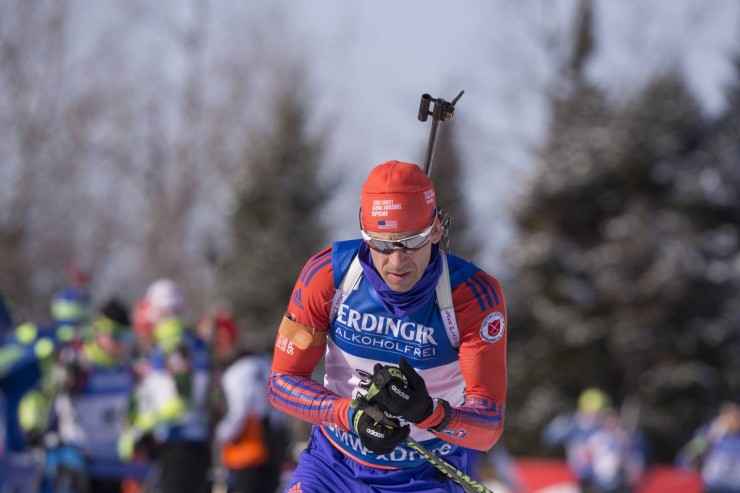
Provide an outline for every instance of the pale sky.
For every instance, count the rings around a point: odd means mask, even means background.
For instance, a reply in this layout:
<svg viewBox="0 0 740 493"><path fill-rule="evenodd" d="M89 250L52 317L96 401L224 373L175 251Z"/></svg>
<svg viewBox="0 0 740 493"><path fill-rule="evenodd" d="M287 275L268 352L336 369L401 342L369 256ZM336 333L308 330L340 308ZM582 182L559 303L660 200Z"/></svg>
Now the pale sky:
<svg viewBox="0 0 740 493"><path fill-rule="evenodd" d="M329 158L329 167L345 173L347 183L328 216L340 238L357 235L356 212L360 186L371 166L392 159L422 162L431 125L416 120L419 98L423 92L451 101L461 89L466 91L456 107L455 122L459 127L469 165L467 179L475 220L490 248L482 263L494 264L501 238L509 236L509 226L501 216L507 204L517 195L517 184L532 164L530 152L546 129L547 109L542 91L553 83L554 65L553 54L562 53L576 2L571 0L518 2L481 0L452 3L439 0L378 1L365 3L339 1L303 2L285 0L291 5L290 18L295 30L291 38L303 44L312 73L321 115L332 121L336 131ZM630 93L656 71L678 65L708 112L720 111L724 103L723 88L733 76L731 54L739 52L740 3L735 0L637 0L619 1L596 1L597 52L587 73L619 100Z"/></svg>
<svg viewBox="0 0 740 493"><path fill-rule="evenodd" d="M252 44L261 51L265 69L273 57L278 63L288 57L301 57L309 71L304 82L315 105L315 131L332 130L324 171L332 178L339 176L343 181L323 216L335 239L356 238L360 187L372 166L393 159L422 163L432 122L417 121L419 98L424 92L449 101L464 89L453 120L440 126L456 125L467 167L463 177L472 217L470 223L485 249L475 261L498 278L502 273L501 250L512 243L514 231L507 209L522 190L522 183L533 168L533 154L549 124L546 91L554 87L558 59L567 51L576 0L416 0L360 2L341 0L261 0L246 2L212 0L210 42L227 59L252 60L248 51ZM740 1L730 0L596 0L597 51L586 73L618 100L627 97L658 70L678 65L709 113L723 109L723 89L733 76L732 55L740 52ZM69 64L72 68L98 53L124 53L132 88L143 91L177 87L191 62L182 46L182 29L198 17L192 10L203 3L174 0L167 2L96 2L84 0L70 3L76 15L71 15ZM129 277L127 269L141 253L118 248L105 273L98 273L99 285L113 285ZM209 204L203 211L203 229L192 249L201 248L202 237L226 237L226 206ZM95 66L97 70L115 69L119 59L102 57ZM66 81L73 91L88 91L87 78L76 85ZM218 93L218 80L207 72L208 88ZM266 69L264 84L275 83ZM118 49L108 50L101 39Z"/></svg>

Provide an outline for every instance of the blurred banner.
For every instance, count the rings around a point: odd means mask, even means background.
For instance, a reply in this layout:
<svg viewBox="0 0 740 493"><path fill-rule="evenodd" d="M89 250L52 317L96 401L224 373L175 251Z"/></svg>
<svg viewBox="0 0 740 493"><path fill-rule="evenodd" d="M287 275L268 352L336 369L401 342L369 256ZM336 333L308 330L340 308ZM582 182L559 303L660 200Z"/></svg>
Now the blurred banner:
<svg viewBox="0 0 740 493"><path fill-rule="evenodd" d="M497 484L497 493L579 493L578 486L564 461L543 459L515 459L514 464L518 487L514 489L501 484ZM688 472L668 466L655 466L647 470L636 493L699 493L703 491L700 476L696 473Z"/></svg>

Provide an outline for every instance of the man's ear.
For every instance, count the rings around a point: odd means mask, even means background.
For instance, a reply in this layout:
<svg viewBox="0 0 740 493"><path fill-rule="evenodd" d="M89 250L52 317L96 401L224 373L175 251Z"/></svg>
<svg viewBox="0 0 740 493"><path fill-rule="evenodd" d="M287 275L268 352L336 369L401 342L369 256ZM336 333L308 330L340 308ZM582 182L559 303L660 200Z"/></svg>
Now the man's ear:
<svg viewBox="0 0 740 493"><path fill-rule="evenodd" d="M434 224L432 233L431 237L432 241L432 243L437 243L441 240L442 236L442 229L441 224L439 218L436 218Z"/></svg>

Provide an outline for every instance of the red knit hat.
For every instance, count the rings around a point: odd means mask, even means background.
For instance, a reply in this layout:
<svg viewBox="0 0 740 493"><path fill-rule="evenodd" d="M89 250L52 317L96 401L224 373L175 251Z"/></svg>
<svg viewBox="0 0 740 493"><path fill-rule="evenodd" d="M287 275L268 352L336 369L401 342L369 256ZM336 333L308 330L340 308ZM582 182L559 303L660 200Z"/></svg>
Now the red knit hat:
<svg viewBox="0 0 740 493"><path fill-rule="evenodd" d="M361 202L361 225L364 230L376 232L408 232L424 229L431 225L435 214L435 195L433 183L418 165L392 160L377 166L373 169L362 187Z"/></svg>
<svg viewBox="0 0 740 493"><path fill-rule="evenodd" d="M216 349L222 351L236 344L239 334L238 326L233 318L224 312L219 312L216 316L215 322L216 324Z"/></svg>

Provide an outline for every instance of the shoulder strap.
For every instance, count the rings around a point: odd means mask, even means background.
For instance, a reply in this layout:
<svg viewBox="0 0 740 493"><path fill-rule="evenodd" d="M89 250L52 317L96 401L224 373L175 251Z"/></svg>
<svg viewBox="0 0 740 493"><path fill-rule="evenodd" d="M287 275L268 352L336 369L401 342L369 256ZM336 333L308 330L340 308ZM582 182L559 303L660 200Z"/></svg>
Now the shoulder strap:
<svg viewBox="0 0 740 493"><path fill-rule="evenodd" d="M453 303L451 291L451 285L446 254L440 251L442 261L443 269L436 287L437 300L441 315L449 340L453 347L457 348L460 344L460 336Z"/></svg>
<svg viewBox="0 0 740 493"><path fill-rule="evenodd" d="M344 277L335 292L332 303L329 320L334 320L339 308L348 295L356 286L362 274L362 269L357 255L355 255Z"/></svg>
<svg viewBox="0 0 740 493"><path fill-rule="evenodd" d="M460 344L460 336L455 314L451 291L451 287L448 264L445 253L441 252L443 269L437 284L436 289L437 300L441 315L449 340L453 347L457 348ZM352 290L356 287L359 280L362 275L362 269L360 265L359 258L355 256L348 270L334 294L330 316L330 320L333 320L337 313L340 306Z"/></svg>

